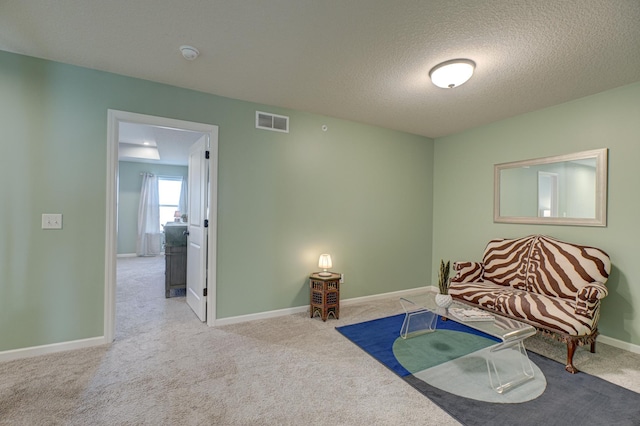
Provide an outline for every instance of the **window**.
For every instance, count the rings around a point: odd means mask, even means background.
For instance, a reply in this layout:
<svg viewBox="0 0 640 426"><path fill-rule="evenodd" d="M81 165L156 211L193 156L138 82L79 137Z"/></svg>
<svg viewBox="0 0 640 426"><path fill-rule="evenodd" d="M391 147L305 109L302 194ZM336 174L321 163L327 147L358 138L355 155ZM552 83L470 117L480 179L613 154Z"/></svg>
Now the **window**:
<svg viewBox="0 0 640 426"><path fill-rule="evenodd" d="M182 187L182 177L158 177L159 212L160 223L161 227L168 222L174 222L175 216L175 212L180 210L179 206L180 202ZM181 215L187 212L180 212Z"/></svg>

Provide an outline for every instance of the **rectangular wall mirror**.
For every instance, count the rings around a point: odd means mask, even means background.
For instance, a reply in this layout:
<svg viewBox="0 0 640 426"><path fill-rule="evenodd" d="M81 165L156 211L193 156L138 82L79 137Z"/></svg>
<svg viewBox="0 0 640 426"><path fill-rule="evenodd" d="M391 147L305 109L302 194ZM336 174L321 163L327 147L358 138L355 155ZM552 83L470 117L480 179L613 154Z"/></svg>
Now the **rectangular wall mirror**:
<svg viewBox="0 0 640 426"><path fill-rule="evenodd" d="M558 156L498 164L494 165L494 222L594 226L606 226L607 194L607 148L599 149Z"/></svg>

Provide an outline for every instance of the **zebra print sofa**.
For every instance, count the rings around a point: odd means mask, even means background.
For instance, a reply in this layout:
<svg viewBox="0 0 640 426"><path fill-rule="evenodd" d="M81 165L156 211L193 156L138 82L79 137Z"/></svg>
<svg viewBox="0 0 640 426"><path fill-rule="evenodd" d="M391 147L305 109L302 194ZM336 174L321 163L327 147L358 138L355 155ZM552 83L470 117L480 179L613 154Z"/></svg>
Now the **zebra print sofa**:
<svg viewBox="0 0 640 426"><path fill-rule="evenodd" d="M449 294L456 299L532 325L543 334L557 339L567 344L567 360L565 369L571 373L579 372L573 364L573 356L577 345L591 344L591 352L595 352L595 342L598 334L597 325L600 314L600 300L608 294L605 284L609 276L611 265L609 256L600 249L560 241L546 236L533 235L517 239L495 239L490 241L485 249L482 262L454 262L455 277L451 279Z"/></svg>

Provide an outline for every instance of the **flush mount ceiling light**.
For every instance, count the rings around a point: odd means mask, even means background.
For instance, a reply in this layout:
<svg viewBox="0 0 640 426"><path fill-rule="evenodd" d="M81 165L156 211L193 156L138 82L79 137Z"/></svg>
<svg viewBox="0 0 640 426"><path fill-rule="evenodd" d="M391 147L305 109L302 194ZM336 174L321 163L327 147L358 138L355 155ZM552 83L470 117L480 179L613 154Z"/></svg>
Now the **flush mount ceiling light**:
<svg viewBox="0 0 640 426"><path fill-rule="evenodd" d="M437 86L443 88L451 88L459 86L469 80L473 73L475 68L475 62L467 59L454 59L439 64L432 68L429 75L433 83Z"/></svg>
<svg viewBox="0 0 640 426"><path fill-rule="evenodd" d="M194 47L186 45L182 45L184 46L180 46L180 50L184 58L191 61L196 59L199 55L199 51Z"/></svg>

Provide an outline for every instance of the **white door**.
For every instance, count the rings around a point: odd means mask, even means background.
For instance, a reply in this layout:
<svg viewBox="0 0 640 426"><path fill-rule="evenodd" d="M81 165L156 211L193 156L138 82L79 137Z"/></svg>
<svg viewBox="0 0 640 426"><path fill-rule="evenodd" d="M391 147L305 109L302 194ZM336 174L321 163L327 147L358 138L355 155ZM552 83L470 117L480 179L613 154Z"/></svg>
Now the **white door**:
<svg viewBox="0 0 640 426"><path fill-rule="evenodd" d="M204 221L208 221L208 202L207 193L209 166L207 155L209 144L208 135L204 135L191 146L189 154L188 187L188 227L187 250L187 303L202 322L206 320L207 258L207 228Z"/></svg>

